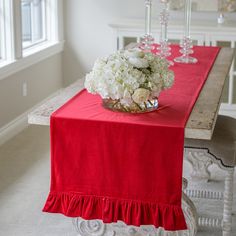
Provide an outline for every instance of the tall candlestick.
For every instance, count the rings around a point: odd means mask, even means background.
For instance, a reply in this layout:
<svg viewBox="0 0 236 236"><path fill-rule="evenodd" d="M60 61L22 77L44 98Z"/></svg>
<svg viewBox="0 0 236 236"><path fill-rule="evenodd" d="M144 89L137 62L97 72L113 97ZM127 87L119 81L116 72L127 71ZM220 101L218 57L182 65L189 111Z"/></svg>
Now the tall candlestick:
<svg viewBox="0 0 236 236"><path fill-rule="evenodd" d="M182 53L182 56L175 58L174 61L180 63L193 64L198 62L199 61L195 58L190 56L189 55L193 53L192 47L192 41L190 36L190 32L191 14L191 0L185 0L185 8L184 12L185 16L185 21L184 36L182 42L180 43L180 47L183 48L179 51Z"/></svg>
<svg viewBox="0 0 236 236"><path fill-rule="evenodd" d="M151 33L151 8L152 4L151 0L146 0L145 3L145 33L146 35L150 35Z"/></svg>
<svg viewBox="0 0 236 236"><path fill-rule="evenodd" d="M151 34L151 20L152 4L152 0L145 0L145 35L142 37L141 42L140 48L147 52L150 52L152 48L152 45L154 41L154 39Z"/></svg>
<svg viewBox="0 0 236 236"><path fill-rule="evenodd" d="M220 13L220 14L217 19L218 24L223 24L225 22L225 18L223 12L225 11L224 7L223 0L219 0L218 2L219 6L218 4L218 10Z"/></svg>
<svg viewBox="0 0 236 236"><path fill-rule="evenodd" d="M186 0L185 3L185 37L190 37L190 31L191 15L191 0Z"/></svg>
<svg viewBox="0 0 236 236"><path fill-rule="evenodd" d="M160 21L161 27L160 38L160 42L168 41L167 34L167 30L168 22L169 14L167 10L167 3L165 3L164 6L164 8L160 14Z"/></svg>
<svg viewBox="0 0 236 236"><path fill-rule="evenodd" d="M169 45L167 33L168 29L169 14L168 7L169 0L160 0L161 4L162 2L164 6L163 9L160 14L160 23L161 27L160 38L160 46L156 49L158 49L158 53L157 54L163 58L167 59L171 54L171 49ZM175 63L171 62L173 61L167 60L169 64L169 65L173 65Z"/></svg>

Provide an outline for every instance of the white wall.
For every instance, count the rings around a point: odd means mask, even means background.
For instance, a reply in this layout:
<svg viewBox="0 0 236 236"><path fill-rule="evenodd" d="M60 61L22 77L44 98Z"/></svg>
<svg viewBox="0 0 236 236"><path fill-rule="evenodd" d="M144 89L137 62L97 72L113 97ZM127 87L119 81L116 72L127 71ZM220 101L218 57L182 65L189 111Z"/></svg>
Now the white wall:
<svg viewBox="0 0 236 236"><path fill-rule="evenodd" d="M65 84L69 84L76 79L84 75L84 73L90 70L94 62L97 57L111 53L114 50L115 46L114 38L112 30L108 25L114 18L143 16L143 10L142 8L143 0L67 0L64 3L64 15L65 41L66 39L65 51L63 57L63 64ZM137 7L138 4L142 7Z"/></svg>
<svg viewBox="0 0 236 236"><path fill-rule="evenodd" d="M90 70L96 58L111 53L114 49L116 44L112 30L107 24L111 22L115 19L124 18L144 18L144 0L64 0L64 21L66 45L63 57L63 67L64 83L67 85L76 79L81 77ZM210 19L216 21L217 18L216 13L193 13L193 20L208 20ZM158 22L158 17L160 6L159 1L153 1L153 17L156 18L156 22ZM183 13L172 13L172 19L179 19L183 17Z"/></svg>
<svg viewBox="0 0 236 236"><path fill-rule="evenodd" d="M62 63L62 53L58 53L48 57L42 61L41 55L45 52L40 52L35 58L41 60L41 61L0 80L0 142L6 140L5 135L9 137L20 130L26 125L26 112L34 106L61 88L63 84ZM63 8L62 8L64 0L58 0L58 8L57 10L60 17L58 21L59 25L55 24L55 31L58 32L58 39L61 43L63 40ZM23 83L27 83L27 88L28 92L27 96L23 96ZM46 50L50 52L55 49L59 49L61 45L57 45ZM18 69L16 62L16 69ZM14 130L16 127L16 132Z"/></svg>
<svg viewBox="0 0 236 236"><path fill-rule="evenodd" d="M62 57L61 53L49 58L25 69L9 77L0 80L0 128L7 124L14 119L50 95L57 90L62 87L62 71L61 69ZM26 97L22 96L22 88L23 82L27 82L28 88L28 94Z"/></svg>

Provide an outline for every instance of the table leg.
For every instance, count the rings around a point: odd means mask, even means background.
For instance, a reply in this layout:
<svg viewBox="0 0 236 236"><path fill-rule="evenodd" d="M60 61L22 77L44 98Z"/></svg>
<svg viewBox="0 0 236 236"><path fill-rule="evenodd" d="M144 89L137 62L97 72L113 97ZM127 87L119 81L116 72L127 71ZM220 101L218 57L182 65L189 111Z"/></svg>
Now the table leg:
<svg viewBox="0 0 236 236"><path fill-rule="evenodd" d="M184 155L186 160L191 164L192 168L192 172L190 175L193 179L198 180L202 180L209 181L211 176L209 170L208 171L209 166L213 164L212 158L206 149L185 148L185 152Z"/></svg>

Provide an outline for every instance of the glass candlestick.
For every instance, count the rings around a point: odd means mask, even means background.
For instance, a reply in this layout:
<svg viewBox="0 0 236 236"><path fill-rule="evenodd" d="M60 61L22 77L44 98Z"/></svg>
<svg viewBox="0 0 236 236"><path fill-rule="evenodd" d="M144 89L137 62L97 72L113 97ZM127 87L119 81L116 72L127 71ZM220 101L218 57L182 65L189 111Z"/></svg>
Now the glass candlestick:
<svg viewBox="0 0 236 236"><path fill-rule="evenodd" d="M168 3L169 5L169 0L160 0L160 2L164 4L164 7L160 14L160 23L161 27L160 38L160 46L156 49L158 49L158 55L163 58L164 58L168 61L169 65L173 65L174 64L173 61L167 60L167 59L171 54L171 49L169 45L167 33L168 31L169 14Z"/></svg>
<svg viewBox="0 0 236 236"><path fill-rule="evenodd" d="M223 13L220 13L220 14L217 19L218 24L223 24L225 22L225 18Z"/></svg>
<svg viewBox="0 0 236 236"><path fill-rule="evenodd" d="M224 1L222 0L218 0L218 10L220 14L219 15L217 19L218 24L223 24L225 22L225 18L223 13L225 10L224 5Z"/></svg>
<svg viewBox="0 0 236 236"><path fill-rule="evenodd" d="M195 58L190 56L193 52L192 46L193 48L192 41L190 36L190 32L191 14L191 0L185 0L185 28L184 35L183 39L180 44L181 49L180 51L182 54L183 55L174 59L175 62L182 63L193 64L198 62L199 61Z"/></svg>
<svg viewBox="0 0 236 236"><path fill-rule="evenodd" d="M154 39L151 34L151 18L152 4L152 0L145 0L145 34L142 38L141 40L141 44L140 48L145 51L148 52L150 52L152 50L152 46L154 42Z"/></svg>

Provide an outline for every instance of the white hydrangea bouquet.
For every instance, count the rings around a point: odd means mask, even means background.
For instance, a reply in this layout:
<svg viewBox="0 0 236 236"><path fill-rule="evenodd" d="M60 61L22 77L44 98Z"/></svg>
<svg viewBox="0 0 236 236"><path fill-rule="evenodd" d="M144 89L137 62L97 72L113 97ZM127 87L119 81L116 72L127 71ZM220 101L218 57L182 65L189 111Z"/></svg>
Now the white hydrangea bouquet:
<svg viewBox="0 0 236 236"><path fill-rule="evenodd" d="M157 109L158 105L158 97L161 91L169 88L173 85L174 79L174 72L168 69L168 62L164 59L151 53L146 53L137 48L133 49L118 51L110 55L110 56L98 59L95 63L92 71L86 75L85 87L89 93L98 94L103 98L103 105L107 108L117 111L121 111L137 113L151 111Z"/></svg>

